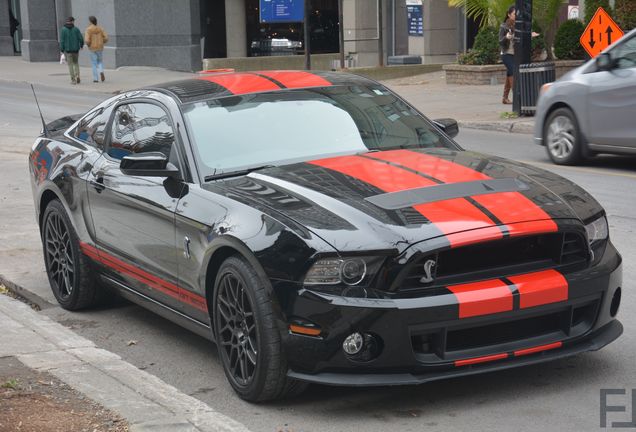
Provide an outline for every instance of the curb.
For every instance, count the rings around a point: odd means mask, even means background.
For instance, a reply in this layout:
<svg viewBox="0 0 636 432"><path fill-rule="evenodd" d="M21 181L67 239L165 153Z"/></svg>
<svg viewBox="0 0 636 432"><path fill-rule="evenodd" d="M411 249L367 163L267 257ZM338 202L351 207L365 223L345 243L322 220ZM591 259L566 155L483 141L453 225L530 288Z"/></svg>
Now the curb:
<svg viewBox="0 0 636 432"><path fill-rule="evenodd" d="M5 286L8 290L17 296L22 298L38 307L42 310L50 308L55 307L55 306L38 295L29 290L22 287L5 278L1 273L0 275L0 284Z"/></svg>
<svg viewBox="0 0 636 432"><path fill-rule="evenodd" d="M37 313L26 304L4 295L0 295L0 319L5 329L0 335L0 357L13 356L28 367L40 371L46 371L96 402L118 414L128 421L131 431L157 432L162 431L201 431L250 432L244 425L214 410L206 404L181 392L148 372L140 370L117 355L98 347L91 341L82 337L46 316Z"/></svg>
<svg viewBox="0 0 636 432"><path fill-rule="evenodd" d="M534 134L534 121L512 121L514 122L506 121L480 122L475 121L459 121L460 128L483 130L512 133L527 134Z"/></svg>

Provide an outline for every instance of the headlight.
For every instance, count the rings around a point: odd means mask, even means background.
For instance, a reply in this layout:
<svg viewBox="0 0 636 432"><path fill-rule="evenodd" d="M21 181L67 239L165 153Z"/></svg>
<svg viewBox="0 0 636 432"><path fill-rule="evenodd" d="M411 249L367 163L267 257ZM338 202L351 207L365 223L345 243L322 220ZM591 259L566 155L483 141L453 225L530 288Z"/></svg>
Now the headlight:
<svg viewBox="0 0 636 432"><path fill-rule="evenodd" d="M359 257L343 257L325 258L317 260L307 273L304 280L304 285L309 286L329 285L364 286L369 284L377 272L385 258L383 257Z"/></svg>
<svg viewBox="0 0 636 432"><path fill-rule="evenodd" d="M552 85L554 83L546 83L545 85L544 83L540 89L540 94L542 94L546 92Z"/></svg>
<svg viewBox="0 0 636 432"><path fill-rule="evenodd" d="M609 234L608 224L605 216L603 216L586 225L585 227L588 239L590 245L602 240L606 240L608 238Z"/></svg>

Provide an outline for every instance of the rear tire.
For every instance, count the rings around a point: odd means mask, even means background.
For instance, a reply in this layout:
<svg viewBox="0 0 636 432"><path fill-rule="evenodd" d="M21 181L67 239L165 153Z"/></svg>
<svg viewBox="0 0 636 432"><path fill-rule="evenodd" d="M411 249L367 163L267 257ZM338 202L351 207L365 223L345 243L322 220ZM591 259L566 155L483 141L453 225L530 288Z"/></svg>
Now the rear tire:
<svg viewBox="0 0 636 432"><path fill-rule="evenodd" d="M564 165L575 165L579 163L583 160L583 148L584 144L578 123L575 114L568 108L559 108L550 114L545 124L543 134L547 152L550 158L555 164Z"/></svg>
<svg viewBox="0 0 636 432"><path fill-rule="evenodd" d="M249 263L241 257L233 256L226 259L221 266L216 277L213 302L213 313L214 331L220 358L227 378L235 391L241 398L251 402L271 400L299 394L305 390L307 384L287 377L287 362L283 352L281 338L276 322L273 305L266 289L267 281L263 281Z"/></svg>
<svg viewBox="0 0 636 432"><path fill-rule="evenodd" d="M91 264L88 258L80 252L79 239L67 214L60 200L53 200L47 206L43 216L41 229L45 264L47 274L52 291L56 299L62 308L69 310L77 310L96 305L101 301L104 293L91 272Z"/></svg>

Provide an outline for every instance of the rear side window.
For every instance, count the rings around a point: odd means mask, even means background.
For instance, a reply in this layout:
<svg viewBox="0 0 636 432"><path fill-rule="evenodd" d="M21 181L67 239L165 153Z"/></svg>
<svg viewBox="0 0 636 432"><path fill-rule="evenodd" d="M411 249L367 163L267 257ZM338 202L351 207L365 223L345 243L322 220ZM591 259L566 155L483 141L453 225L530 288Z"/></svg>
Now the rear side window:
<svg viewBox="0 0 636 432"><path fill-rule="evenodd" d="M170 120L166 112L157 105L146 103L132 103L120 106L116 109L111 127L110 142L108 153L112 158L120 159L129 154L149 152L160 152L170 159L174 149L175 135Z"/></svg>
<svg viewBox="0 0 636 432"><path fill-rule="evenodd" d="M105 108L101 107L93 111L81 119L78 124L70 133L72 137L92 146L100 148L103 148L106 128L108 120L108 114L104 112Z"/></svg>

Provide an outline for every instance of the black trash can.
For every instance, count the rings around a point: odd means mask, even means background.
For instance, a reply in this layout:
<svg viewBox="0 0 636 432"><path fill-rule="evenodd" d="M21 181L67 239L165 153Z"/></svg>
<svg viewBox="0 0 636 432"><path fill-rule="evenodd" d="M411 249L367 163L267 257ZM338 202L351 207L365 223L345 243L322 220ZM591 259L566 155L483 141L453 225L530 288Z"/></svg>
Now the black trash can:
<svg viewBox="0 0 636 432"><path fill-rule="evenodd" d="M541 87L546 83L555 82L555 65L551 62L521 64L519 71L520 107L520 115L534 115L539 94Z"/></svg>

